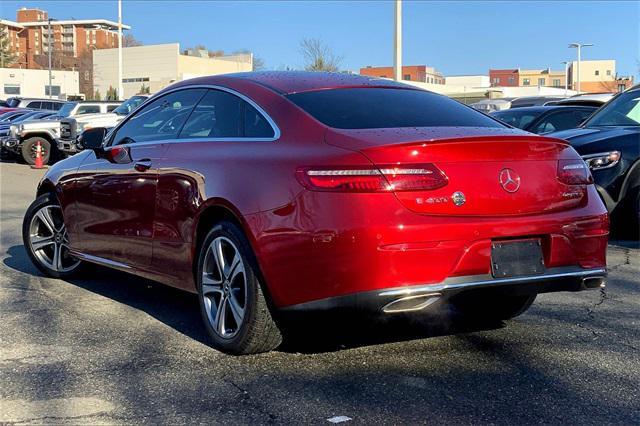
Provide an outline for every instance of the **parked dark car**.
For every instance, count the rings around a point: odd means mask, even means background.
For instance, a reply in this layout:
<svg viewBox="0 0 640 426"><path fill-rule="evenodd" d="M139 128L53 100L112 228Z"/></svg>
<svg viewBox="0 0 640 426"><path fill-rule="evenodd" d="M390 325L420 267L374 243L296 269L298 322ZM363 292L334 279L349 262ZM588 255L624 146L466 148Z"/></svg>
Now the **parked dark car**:
<svg viewBox="0 0 640 426"><path fill-rule="evenodd" d="M490 115L509 125L525 130L532 133L541 134L576 128L589 117L592 113L596 111L597 107L567 106L536 106L532 107L524 107L492 112Z"/></svg>
<svg viewBox="0 0 640 426"><path fill-rule="evenodd" d="M567 140L585 160L591 169L597 188L612 217L612 228L620 232L626 232L637 240L640 230L640 86L636 86L615 97L602 107L579 128L558 132L548 135Z"/></svg>

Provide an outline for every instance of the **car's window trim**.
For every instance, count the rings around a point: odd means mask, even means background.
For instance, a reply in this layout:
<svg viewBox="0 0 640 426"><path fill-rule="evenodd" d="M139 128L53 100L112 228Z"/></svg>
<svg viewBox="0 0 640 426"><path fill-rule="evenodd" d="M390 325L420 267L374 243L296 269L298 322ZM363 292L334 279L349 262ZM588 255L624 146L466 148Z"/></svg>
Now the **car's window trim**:
<svg viewBox="0 0 640 426"><path fill-rule="evenodd" d="M218 90L224 91L234 95L245 101L255 108L265 119L269 124L274 132L274 136L269 138L263 137L258 138L252 137L218 138L194 138L172 139L157 141L150 141L148 144L186 142L237 142L274 142L280 139L281 133L277 124L264 109L249 97L233 89L224 86L214 85L198 84L178 87L163 93L161 97L165 96L178 91L198 88ZM150 97L142 103L114 128L110 131L110 135L104 144L105 148L112 147L113 138L121 126L122 126L132 118L138 110L143 108L149 103L155 101L156 97ZM147 142L136 143L117 145L122 147L139 146L142 144L147 144Z"/></svg>

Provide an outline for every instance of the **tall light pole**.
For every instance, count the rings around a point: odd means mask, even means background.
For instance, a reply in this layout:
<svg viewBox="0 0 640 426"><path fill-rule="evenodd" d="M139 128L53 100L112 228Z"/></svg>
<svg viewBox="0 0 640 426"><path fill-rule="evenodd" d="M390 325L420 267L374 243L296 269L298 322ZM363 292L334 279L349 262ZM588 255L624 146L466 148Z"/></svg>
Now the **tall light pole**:
<svg viewBox="0 0 640 426"><path fill-rule="evenodd" d="M48 33L47 37L48 41L47 40L48 62L49 85L49 99L53 98L52 97L52 57L51 22L51 18L48 18Z"/></svg>
<svg viewBox="0 0 640 426"><path fill-rule="evenodd" d="M568 71L569 61L562 61L561 63L565 65L565 87L565 96L569 95L568 94Z"/></svg>
<svg viewBox="0 0 640 426"><path fill-rule="evenodd" d="M394 80L398 81L402 80L402 5L401 0L395 0L395 20L394 43Z"/></svg>
<svg viewBox="0 0 640 426"><path fill-rule="evenodd" d="M118 0L118 80L119 78L118 87L118 99L124 99L123 79L123 66L122 43L122 0Z"/></svg>
<svg viewBox="0 0 640 426"><path fill-rule="evenodd" d="M590 47L595 45L592 43L571 43L570 45L569 43L569 48L576 48L577 50L577 69L576 74L577 88L577 92L580 92L581 88L580 86L581 80L580 75L581 53L581 48L584 47Z"/></svg>

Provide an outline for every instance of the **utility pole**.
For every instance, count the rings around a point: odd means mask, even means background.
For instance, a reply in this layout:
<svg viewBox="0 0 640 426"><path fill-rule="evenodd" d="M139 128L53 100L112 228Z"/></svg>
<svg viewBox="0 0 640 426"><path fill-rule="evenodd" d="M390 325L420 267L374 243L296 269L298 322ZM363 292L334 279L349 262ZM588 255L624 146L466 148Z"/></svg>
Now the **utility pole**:
<svg viewBox="0 0 640 426"><path fill-rule="evenodd" d="M568 96L568 71L569 61L564 61L561 63L565 65L565 96Z"/></svg>
<svg viewBox="0 0 640 426"><path fill-rule="evenodd" d="M395 21L394 44L394 80L398 81L402 80L402 4L401 0L395 0Z"/></svg>
<svg viewBox="0 0 640 426"><path fill-rule="evenodd" d="M122 43L122 0L118 0L118 80L119 78L118 87L118 99L123 99L124 94L123 83L123 66Z"/></svg>
<svg viewBox="0 0 640 426"><path fill-rule="evenodd" d="M581 79L580 75L581 57L581 48L584 47L590 47L595 45L592 43L571 43L570 45L569 43L569 48L576 48L577 50L577 68L576 73L577 89L576 87L577 92L581 92Z"/></svg>
<svg viewBox="0 0 640 426"><path fill-rule="evenodd" d="M51 18L48 18L48 34L47 38L48 40L47 44L48 58L49 83L49 99L53 98L52 97L52 47L51 24Z"/></svg>

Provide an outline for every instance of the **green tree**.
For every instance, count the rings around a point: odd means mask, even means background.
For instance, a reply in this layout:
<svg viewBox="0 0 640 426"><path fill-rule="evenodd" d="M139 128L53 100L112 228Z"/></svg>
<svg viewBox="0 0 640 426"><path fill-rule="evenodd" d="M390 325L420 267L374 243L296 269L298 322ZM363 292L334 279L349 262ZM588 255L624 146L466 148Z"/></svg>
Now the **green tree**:
<svg viewBox="0 0 640 426"><path fill-rule="evenodd" d="M10 43L8 33L8 28L4 25L0 25L0 67L4 68L12 64L16 61L16 56L10 47Z"/></svg>
<svg viewBox="0 0 640 426"><path fill-rule="evenodd" d="M143 83L141 86L140 91L139 89L139 94L150 94L150 87L146 85Z"/></svg>
<svg viewBox="0 0 640 426"><path fill-rule="evenodd" d="M93 99L99 101L101 100L101 94L99 90L97 88L94 94Z"/></svg>

